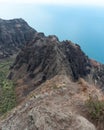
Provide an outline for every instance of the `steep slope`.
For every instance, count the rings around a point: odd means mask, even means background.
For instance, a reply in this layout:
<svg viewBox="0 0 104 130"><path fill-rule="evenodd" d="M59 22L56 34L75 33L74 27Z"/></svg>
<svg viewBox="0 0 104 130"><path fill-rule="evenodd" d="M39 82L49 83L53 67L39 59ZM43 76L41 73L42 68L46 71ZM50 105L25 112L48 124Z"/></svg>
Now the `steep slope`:
<svg viewBox="0 0 104 130"><path fill-rule="evenodd" d="M15 89L17 101L19 105L6 115L6 117L1 117L0 122L0 129L3 130L45 130L97 130L103 130L104 126L103 122L101 127L99 126L95 122L90 119L86 107L85 102L91 98L96 99L103 99L103 95L98 88L97 89L94 85L104 88L103 86L104 80L104 65L101 64L93 60L89 59L81 49L79 45L75 44L70 41L64 41L60 42L57 37L53 35L51 36L46 36L42 33L35 32L34 38L25 46L20 51L10 69L11 71L7 77L15 82ZM90 122L88 120L94 122L97 128Z"/></svg>
<svg viewBox="0 0 104 130"><path fill-rule="evenodd" d="M16 92L18 96L18 99L26 96L29 92L33 90L42 83L49 79L50 79L56 75L67 75L71 80L76 81L80 78L84 78L84 79L92 84L98 85L103 88L104 78L104 65L101 65L101 64L89 59L84 53L81 49L79 45L75 44L70 41L66 41L60 42L56 36L50 36L46 37L43 33L36 33L33 41L23 48L19 54L18 54L14 63L11 67L11 72L8 77L10 79L14 79L17 83L18 88L17 86Z"/></svg>
<svg viewBox="0 0 104 130"><path fill-rule="evenodd" d="M38 88L29 95L24 102L7 115L6 119L0 121L0 129L3 130L96 130L95 126L84 117L82 113L81 115L81 107L83 107L83 99L85 99L89 97L85 96L85 93L82 93L81 89L79 84L71 82L69 78L67 76L61 75L59 76L55 76L55 77L48 80L44 83ZM88 94L87 92L86 95Z"/></svg>
<svg viewBox="0 0 104 130"><path fill-rule="evenodd" d="M8 57L13 54L14 54L24 45L33 39L34 35L36 31L27 24L23 19L19 19L7 20L0 19L0 59L3 58Z"/></svg>
<svg viewBox="0 0 104 130"><path fill-rule="evenodd" d="M94 83L95 85L100 87L103 92L104 90L104 64L101 64L93 60L90 60L92 67L91 71L91 75L89 76L89 80L91 77L94 81Z"/></svg>
<svg viewBox="0 0 104 130"><path fill-rule="evenodd" d="M34 40L27 45L27 46L23 48L16 58L15 62L14 63L11 67L11 72L8 77L9 79L13 79L16 81L17 81L18 86L16 91L18 96L24 96L28 95L29 92L33 90L42 83L49 79L50 79L56 75L61 75L63 74L69 76L70 78L71 79L76 81L80 77L86 77L90 72L91 67L90 62L88 58L81 50L79 46L74 44L69 41L60 42L56 36L49 36L47 37L43 35L45 34L40 33L36 33L35 36Z"/></svg>
<svg viewBox="0 0 104 130"><path fill-rule="evenodd" d="M34 41L33 41L24 48L22 50L17 57L12 67L15 70L19 70L24 64L27 65L26 71L28 75L30 73L35 75L35 73L42 72L42 73L46 78L46 79L56 75L57 74L61 74L63 73L69 75L74 79L78 79L80 76L83 77L87 75L89 73L91 65L89 60L87 56L82 52L79 46L74 44L69 41L60 42L56 36L51 36L47 37L43 36L41 37L40 33L37 33L35 36ZM33 72L36 71L38 72ZM18 75L17 73L16 76Z"/></svg>

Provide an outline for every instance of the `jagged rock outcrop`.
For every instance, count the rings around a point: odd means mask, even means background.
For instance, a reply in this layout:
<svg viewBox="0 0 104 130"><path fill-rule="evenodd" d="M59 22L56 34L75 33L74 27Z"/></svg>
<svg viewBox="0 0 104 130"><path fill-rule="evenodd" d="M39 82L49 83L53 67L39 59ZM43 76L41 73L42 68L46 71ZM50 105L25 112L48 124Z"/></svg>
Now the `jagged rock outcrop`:
<svg viewBox="0 0 104 130"><path fill-rule="evenodd" d="M70 41L66 41L60 42L56 36L49 36L47 37L43 35L45 34L40 33L36 33L33 41L29 43L26 47L23 48L19 54L18 54L14 63L11 67L11 72L8 77L10 79L18 80L21 79L23 80L21 85L19 83L19 87L20 86L24 87L24 84L26 88L25 89L20 88L21 92L19 91L18 95L21 93L21 95L25 95L26 96L29 92L33 90L39 85L49 79L55 76L55 75L59 75L63 74L69 76L71 79L76 81L80 77L85 77L90 73L91 67L90 61L88 58L82 51L78 45L74 44ZM28 87L27 85L28 83Z"/></svg>
<svg viewBox="0 0 104 130"><path fill-rule="evenodd" d="M35 77L31 77L31 75L34 76L37 74L35 73L42 73L41 75L45 78L47 79L58 74L64 73L68 75L69 74L74 79L78 79L79 77L83 77L90 73L90 66L91 68L90 62L88 58L81 50L79 46L74 44L69 41L60 42L56 36L52 36L46 37L45 36L41 37L38 33L35 37L34 41L29 44L27 45L29 46L24 47L16 58L16 59L12 67L15 70L19 70L24 64L28 67L26 69L27 74L30 74L31 79ZM16 75L17 77L17 74Z"/></svg>
<svg viewBox="0 0 104 130"><path fill-rule="evenodd" d="M7 78L15 81L15 88L17 101L18 105L21 102L15 109L8 113L7 117L1 120L0 118L0 129L3 130L45 130L96 130L95 126L91 122L87 120L88 116L88 111L87 113L85 103L89 98L89 94L90 96L93 92L95 97L99 97L103 99L102 93L100 93L99 89L95 88L93 85L98 85L103 88L104 78L104 65L101 64L93 60L89 59L81 49L79 45L75 44L70 41L64 41L60 42L57 37L53 35L51 36L46 36L42 33L35 32L33 39L27 43L21 50L17 56L13 64L11 65L10 70L11 71ZM89 83L93 84L92 86Z"/></svg>
<svg viewBox="0 0 104 130"><path fill-rule="evenodd" d="M24 96L28 95L29 92L33 90L42 83L49 79L50 79L56 75L65 75L69 76L71 80L77 81L79 78L83 78L92 83L98 85L98 84L102 87L103 87L104 77L104 65L101 65L101 64L89 59L81 49L79 45L75 44L70 41L66 41L60 42L56 36L50 36L46 37L43 33L35 33L34 40L24 47L19 54L18 54L14 63L11 67L11 72L8 77L10 79L18 80L22 79L21 83L23 84L19 85L21 84L18 85L23 87L20 88L21 92L17 90L18 94L16 95L20 95ZM25 84L25 89L24 87Z"/></svg>
<svg viewBox="0 0 104 130"><path fill-rule="evenodd" d="M19 19L7 20L0 19L0 59L3 58L9 57L9 56L14 54L18 52L17 51L27 43L30 42L33 38L36 31L27 24L23 19Z"/></svg>
<svg viewBox="0 0 104 130"><path fill-rule="evenodd" d="M94 83L95 85L100 87L103 92L104 90L104 64L101 64L93 60L91 60L91 63L93 67L91 71L92 78L94 81Z"/></svg>

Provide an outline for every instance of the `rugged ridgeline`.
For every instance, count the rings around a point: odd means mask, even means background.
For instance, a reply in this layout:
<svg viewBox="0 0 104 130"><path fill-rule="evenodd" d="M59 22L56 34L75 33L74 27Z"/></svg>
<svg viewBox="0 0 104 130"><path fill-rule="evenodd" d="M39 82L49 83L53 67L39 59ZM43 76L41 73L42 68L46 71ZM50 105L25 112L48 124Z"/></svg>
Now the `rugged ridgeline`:
<svg viewBox="0 0 104 130"><path fill-rule="evenodd" d="M66 41L60 42L56 36L50 36L46 37L43 33L36 33L35 36L34 40L27 45L27 46L23 48L19 54L18 54L14 63L11 67L11 72L8 77L11 79L13 79L17 80L21 79L23 80L22 83L27 85L28 83L27 89L22 89L25 96L26 93L26 95L31 91L33 90L39 85L47 80L52 78L57 75L66 75L70 77L72 79L70 80L76 81L80 78L84 78L87 81L95 85L99 85L102 89L104 86L103 87L104 81L104 65L101 64L93 60L89 59L81 49L79 45L75 44L70 41Z"/></svg>
<svg viewBox="0 0 104 130"><path fill-rule="evenodd" d="M10 73L8 76L8 78L15 81L15 88L17 101L22 103L6 115L5 119L0 120L0 130L59 130L103 130L104 126L103 120L100 120L101 124L96 124L96 121L89 116L92 114L89 114L85 103L92 95L95 101L96 97L102 99L102 94L94 85L98 86L103 88L104 80L104 65L101 64L93 60L89 59L81 49L79 45L75 44L70 41L66 41L60 42L56 36L46 36L42 33L35 32L34 39L21 49L14 62L10 68ZM88 120L92 121L95 125L95 126L90 122ZM95 115L95 110L94 113Z"/></svg>
<svg viewBox="0 0 104 130"><path fill-rule="evenodd" d="M0 19L0 59L3 58L9 57L9 56L14 54L17 53L18 50L24 45L28 42L31 41L34 36L34 35L36 31L27 24L23 19L19 19L7 20Z"/></svg>

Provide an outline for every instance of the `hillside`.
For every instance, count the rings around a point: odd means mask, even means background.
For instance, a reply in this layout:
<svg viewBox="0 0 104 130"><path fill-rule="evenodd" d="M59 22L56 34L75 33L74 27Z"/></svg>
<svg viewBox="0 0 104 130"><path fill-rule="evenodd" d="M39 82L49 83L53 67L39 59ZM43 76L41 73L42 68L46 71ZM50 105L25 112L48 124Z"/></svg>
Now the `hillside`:
<svg viewBox="0 0 104 130"><path fill-rule="evenodd" d="M67 40L65 41L61 41L54 35L45 36L44 33L35 32L32 39L24 46L23 46L12 64L9 64L10 66L9 74L5 73L8 79L6 79L8 83L13 83L14 86L7 84L3 86L1 84L2 89L6 90L4 97L6 106L9 108L14 104L11 108L16 107L13 109L7 109L10 111L0 117L0 130L103 130L104 126L103 119L104 121L104 110L103 112L104 104L104 96L103 91L104 85L103 87L104 81L104 65L99 63L96 61L91 59L82 51L80 46L71 42ZM15 102L12 103L13 100L9 100L14 98ZM8 108L3 105L4 110ZM8 63L4 62L3 66ZM11 87L13 91L11 95Z"/></svg>
<svg viewBox="0 0 104 130"><path fill-rule="evenodd" d="M18 99L23 97L27 95L33 90L41 84L47 80L52 78L57 75L65 75L71 78L69 79L73 81L78 81L79 78L83 78L90 83L98 86L103 89L104 79L104 65L101 64L93 60L89 59L81 49L79 45L75 44L70 41L66 41L60 42L56 36L50 36L46 37L44 34L40 33L36 33L35 36L34 40L21 50L21 51L17 56L12 66L11 67L11 71L8 77L10 79L17 81L17 86L18 86L16 91L18 96Z"/></svg>
<svg viewBox="0 0 104 130"><path fill-rule="evenodd" d="M22 19L18 19L6 20L0 19L0 59L5 58L17 53L21 47L22 47L28 42L32 40L36 31L32 28Z"/></svg>
<svg viewBox="0 0 104 130"><path fill-rule="evenodd" d="M104 126L103 121L101 119L99 123L96 123L96 119L97 118L93 119L89 112L88 104L87 106L85 101L89 101L89 94L90 96L91 94L94 99L95 102L96 100L96 95L101 100L103 96L101 92L94 86L90 85L82 79L80 82L73 82L69 80L71 79L64 75L59 75L46 81L28 95L23 102L16 107L10 112L2 117L1 116L0 122L1 130L19 130L26 130L24 129L31 130L51 130L49 129L56 130L103 130ZM94 124L96 125L94 127L93 123Z"/></svg>

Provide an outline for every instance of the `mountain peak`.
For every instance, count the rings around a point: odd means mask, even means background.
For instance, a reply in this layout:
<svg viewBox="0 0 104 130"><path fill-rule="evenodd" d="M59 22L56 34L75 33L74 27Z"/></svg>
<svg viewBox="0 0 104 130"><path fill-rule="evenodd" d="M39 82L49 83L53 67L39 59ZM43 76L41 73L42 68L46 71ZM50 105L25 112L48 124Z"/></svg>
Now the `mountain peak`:
<svg viewBox="0 0 104 130"><path fill-rule="evenodd" d="M32 40L36 32L36 30L35 30L28 25L24 20L20 18L21 19L16 19L6 20L0 19L0 59L3 58L9 57L10 56L18 52L18 50L28 42Z"/></svg>
<svg viewBox="0 0 104 130"><path fill-rule="evenodd" d="M81 78L83 78L87 81L96 85L98 84L102 87L104 82L103 78L104 66L97 62L96 63L96 64L100 64L100 68L99 70L99 66L96 66L94 61L93 61L87 56L85 54L81 49L79 45L75 44L68 40L60 42L57 37L58 36L53 35L45 36L44 33L40 33L36 32L35 35L34 39L25 46L20 52L17 56L15 61L11 67L11 72L8 77L10 79L16 80L17 81L21 79L22 79L22 84L18 84L20 85L18 86L23 86L23 88L21 87L21 93L17 91L17 95L19 95L18 99L21 100L21 95L24 99L24 96L28 95L29 93L35 89L44 82L52 78L57 75L66 75L73 81L77 81ZM27 85L26 89L24 89L24 85Z"/></svg>
<svg viewBox="0 0 104 130"><path fill-rule="evenodd" d="M18 104L14 109L6 114L5 118L0 117L0 130L35 130L70 130L96 130L96 122L95 118L96 118L99 124L99 120L101 125L97 126L101 130L100 128L104 125L102 116L103 110L102 108L100 113L100 109L95 110L96 106L99 107L99 99L101 102L101 108L104 107L102 103L104 100L103 93L99 90L104 89L104 65L101 64L91 59L82 51L80 46L68 40L64 41L59 41L58 37L54 35L45 36L45 34L41 32L38 32L29 26L23 19L4 20L0 19L0 58L8 57L16 53L17 55L13 63L10 68L8 77L11 81L3 79L2 78L6 77L5 71L2 71L3 67L5 69L8 62L1 64L0 69L1 80L0 95L0 109L1 115L9 110ZM89 113L87 109L90 104L92 112ZM102 117L98 119L99 114L96 112L99 112ZM91 114L94 114L94 121L92 119ZM94 103L94 110L92 110L92 106ZM94 126L91 122L94 122L95 126ZM89 101L87 105L85 104ZM95 111L97 116L95 116ZM90 122L88 120L92 121Z"/></svg>

